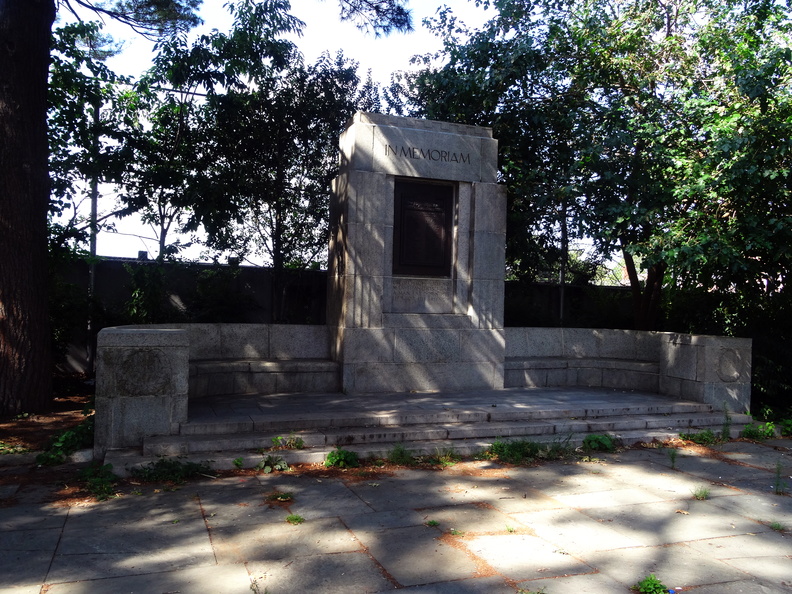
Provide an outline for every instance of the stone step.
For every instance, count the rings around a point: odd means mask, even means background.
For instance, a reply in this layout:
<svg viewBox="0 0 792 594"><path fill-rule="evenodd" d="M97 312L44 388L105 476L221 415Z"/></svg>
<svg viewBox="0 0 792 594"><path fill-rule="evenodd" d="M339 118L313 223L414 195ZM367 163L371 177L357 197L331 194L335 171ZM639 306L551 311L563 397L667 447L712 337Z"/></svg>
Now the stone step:
<svg viewBox="0 0 792 594"><path fill-rule="evenodd" d="M719 415L723 419L722 413L714 413L712 405L690 402L677 402L665 404L595 407L571 407L567 406L543 407L534 409L509 406L476 407L461 409L422 409L418 410L362 412L341 411L293 414L284 413L280 414L255 415L215 421L193 421L183 424L180 431L182 435L214 435L226 433L234 434L257 431L287 431L335 427L356 427L400 426L449 423L471 423L565 419L571 420L608 418L629 415L650 415L662 418L666 415L685 414L696 415L706 413Z"/></svg>
<svg viewBox="0 0 792 594"><path fill-rule="evenodd" d="M268 456L280 457L290 464L321 464L335 447L325 445L288 450L274 450L253 452L240 447L221 451L210 452L202 451L190 453L185 452L178 454L179 460L206 463L213 469L235 469L241 460L242 468L252 468ZM452 452L461 456L472 456L480 453L490 447L495 439L467 439L423 440L404 443L396 442L361 443L344 446L344 449L356 452L360 458L387 458L398 443L414 456L436 456ZM630 446L641 443L662 442L679 437L680 428L672 428L617 431L608 432L621 446ZM105 462L113 465L113 472L121 476L128 476L130 467L143 466L163 456L132 450L108 451ZM554 443L575 448L581 446L586 434L538 434L525 436L513 435L502 440L528 439L536 443L549 444ZM738 437L745 424L741 419L732 419L731 438ZM708 428L719 434L722 426L714 424L710 426L688 427L688 432L698 432Z"/></svg>
<svg viewBox="0 0 792 594"><path fill-rule="evenodd" d="M489 438L490 442L495 439L512 437L535 438L581 436L591 433L608 433L614 435L636 431L642 432L665 431L676 435L680 432L691 432L708 428L719 432L723 424L723 416L719 413L672 413L664 415L626 415L578 419L562 418L525 421L485 421L399 425L330 427L299 430L287 433L301 438L307 448L345 447L372 444L388 444L422 442L435 442ZM201 453L254 450L271 447L274 438L288 435L271 431L238 431L234 433L188 433L183 435L151 437L144 440L143 452L147 455L187 455ZM750 417L743 415L732 415L732 424L736 427L750 422Z"/></svg>

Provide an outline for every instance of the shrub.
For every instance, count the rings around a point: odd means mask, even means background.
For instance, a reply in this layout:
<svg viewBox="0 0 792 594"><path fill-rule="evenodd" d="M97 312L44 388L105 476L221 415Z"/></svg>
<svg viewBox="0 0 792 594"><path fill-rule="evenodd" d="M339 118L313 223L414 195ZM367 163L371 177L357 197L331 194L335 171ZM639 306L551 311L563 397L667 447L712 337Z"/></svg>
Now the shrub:
<svg viewBox="0 0 792 594"><path fill-rule="evenodd" d="M596 451L613 452L615 449L615 443L612 437L607 434L589 434L584 438L582 446L585 451Z"/></svg>
<svg viewBox="0 0 792 594"><path fill-rule="evenodd" d="M329 452L324 463L325 467L331 467L348 468L361 466L359 460L357 453L343 449L339 446L336 450Z"/></svg>

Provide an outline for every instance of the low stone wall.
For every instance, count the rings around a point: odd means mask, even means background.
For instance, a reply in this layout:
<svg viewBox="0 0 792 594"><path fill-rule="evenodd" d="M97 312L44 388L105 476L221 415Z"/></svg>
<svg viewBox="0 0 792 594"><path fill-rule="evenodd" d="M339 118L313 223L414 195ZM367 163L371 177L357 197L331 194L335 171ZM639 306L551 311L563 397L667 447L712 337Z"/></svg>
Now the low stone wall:
<svg viewBox="0 0 792 594"><path fill-rule="evenodd" d="M725 337L602 329L554 328L506 328L505 387L587 386L650 391L727 408L736 412L744 412L750 408L751 357L751 340Z"/></svg>
<svg viewBox="0 0 792 594"><path fill-rule="evenodd" d="M340 391L338 364L331 360L331 332L328 326L240 324L177 324L106 328L99 333L96 408L96 456L103 456L104 450L139 446L144 436L176 434L187 419L188 398L221 394ZM505 387L588 386L655 392L743 412L750 408L751 339L599 329L541 328L505 328ZM439 373L447 371L448 362L434 361ZM426 364L427 374L435 368Z"/></svg>

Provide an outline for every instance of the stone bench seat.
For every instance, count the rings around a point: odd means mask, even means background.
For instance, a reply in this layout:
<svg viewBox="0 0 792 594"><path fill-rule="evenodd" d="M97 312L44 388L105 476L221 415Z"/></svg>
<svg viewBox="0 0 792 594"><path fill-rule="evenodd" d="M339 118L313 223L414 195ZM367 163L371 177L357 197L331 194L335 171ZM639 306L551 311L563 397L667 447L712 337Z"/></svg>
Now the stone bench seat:
<svg viewBox="0 0 792 594"><path fill-rule="evenodd" d="M596 387L628 389L653 392L659 392L659 366L657 362L601 357L506 357L504 365L505 387Z"/></svg>
<svg viewBox="0 0 792 594"><path fill-rule="evenodd" d="M328 359L246 359L218 359L192 360L189 364L189 397L198 397L219 395L315 392L337 392L339 388L339 364Z"/></svg>

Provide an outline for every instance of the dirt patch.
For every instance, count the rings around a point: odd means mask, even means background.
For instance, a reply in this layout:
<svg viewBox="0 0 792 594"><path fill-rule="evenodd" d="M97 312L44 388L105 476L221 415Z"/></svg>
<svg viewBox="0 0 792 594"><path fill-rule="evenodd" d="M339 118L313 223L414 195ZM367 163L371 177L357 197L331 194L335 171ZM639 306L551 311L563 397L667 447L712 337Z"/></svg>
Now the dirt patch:
<svg viewBox="0 0 792 594"><path fill-rule="evenodd" d="M32 451L44 450L54 435L77 425L85 419L83 412L91 404L94 393L94 386L83 377L58 377L53 380L53 399L49 410L43 413L31 414L24 413L12 418L0 418L0 441L8 447Z"/></svg>

